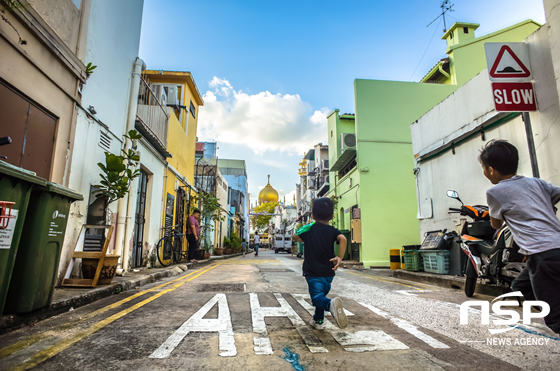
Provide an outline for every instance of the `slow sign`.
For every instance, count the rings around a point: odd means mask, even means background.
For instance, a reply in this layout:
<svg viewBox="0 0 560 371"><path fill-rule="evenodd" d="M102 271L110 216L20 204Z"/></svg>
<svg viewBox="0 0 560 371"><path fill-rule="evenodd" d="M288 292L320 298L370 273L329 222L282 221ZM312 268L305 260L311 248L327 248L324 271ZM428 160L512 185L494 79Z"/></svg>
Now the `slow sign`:
<svg viewBox="0 0 560 371"><path fill-rule="evenodd" d="M537 106L532 83L528 82L520 82L518 83L492 83L493 96L495 105L497 111L508 112L518 112L537 111Z"/></svg>

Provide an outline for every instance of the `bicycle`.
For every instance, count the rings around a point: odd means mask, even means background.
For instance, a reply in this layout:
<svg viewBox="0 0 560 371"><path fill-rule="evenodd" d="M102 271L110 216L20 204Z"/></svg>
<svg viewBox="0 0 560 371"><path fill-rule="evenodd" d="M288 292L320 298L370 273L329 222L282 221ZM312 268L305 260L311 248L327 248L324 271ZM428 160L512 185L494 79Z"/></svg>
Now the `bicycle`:
<svg viewBox="0 0 560 371"><path fill-rule="evenodd" d="M179 225L164 227L163 230L170 230L169 235L163 237L159 240L156 248L158 260L162 266L167 267L174 261L179 264L183 259L187 259L187 251L183 251L185 237L185 233L177 233L176 229Z"/></svg>

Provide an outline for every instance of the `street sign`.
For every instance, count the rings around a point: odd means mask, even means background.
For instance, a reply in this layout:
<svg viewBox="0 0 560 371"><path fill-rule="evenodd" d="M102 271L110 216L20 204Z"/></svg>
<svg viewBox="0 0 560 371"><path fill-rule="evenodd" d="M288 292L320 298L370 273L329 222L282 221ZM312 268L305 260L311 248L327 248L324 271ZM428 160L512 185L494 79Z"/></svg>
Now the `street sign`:
<svg viewBox="0 0 560 371"><path fill-rule="evenodd" d="M516 43L485 43L485 50L490 81L503 82L514 82L531 81L531 75L529 55L527 44L521 42Z"/></svg>
<svg viewBox="0 0 560 371"><path fill-rule="evenodd" d="M537 109L536 101L532 82L514 82L498 83L494 82L492 85L492 89L496 111L501 112L519 112L536 111Z"/></svg>

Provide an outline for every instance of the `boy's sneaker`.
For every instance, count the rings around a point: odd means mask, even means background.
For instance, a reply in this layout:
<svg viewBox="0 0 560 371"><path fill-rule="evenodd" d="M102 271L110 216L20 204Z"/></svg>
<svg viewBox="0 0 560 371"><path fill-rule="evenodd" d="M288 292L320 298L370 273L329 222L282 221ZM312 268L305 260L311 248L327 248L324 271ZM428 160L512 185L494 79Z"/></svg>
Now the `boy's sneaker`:
<svg viewBox="0 0 560 371"><path fill-rule="evenodd" d="M315 321L313 317L312 317L309 323L311 326L318 330L323 330L325 329L325 325L323 320Z"/></svg>
<svg viewBox="0 0 560 371"><path fill-rule="evenodd" d="M330 303L330 306L329 310L333 317L337 326L342 329L346 328L348 323L347 322L347 318L340 298L336 297L336 298L332 299Z"/></svg>

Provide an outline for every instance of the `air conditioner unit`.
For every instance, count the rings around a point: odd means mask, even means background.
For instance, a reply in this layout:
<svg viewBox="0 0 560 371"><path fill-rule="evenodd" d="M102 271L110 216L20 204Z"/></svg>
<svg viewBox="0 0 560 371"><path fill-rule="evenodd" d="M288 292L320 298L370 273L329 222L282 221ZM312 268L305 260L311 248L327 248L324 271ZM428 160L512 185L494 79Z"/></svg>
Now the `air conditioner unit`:
<svg viewBox="0 0 560 371"><path fill-rule="evenodd" d="M356 138L355 134L351 133L342 133L341 136L341 153L343 153L347 150L352 149L350 150L355 150L356 148Z"/></svg>
<svg viewBox="0 0 560 371"><path fill-rule="evenodd" d="M162 87L161 92L158 98L160 102L161 105L165 107L166 106L168 101L168 97L165 91Z"/></svg>
<svg viewBox="0 0 560 371"><path fill-rule="evenodd" d="M167 94L167 105L179 105L182 103L179 101L178 94L178 87L175 85L169 85L171 86L166 86Z"/></svg>
<svg viewBox="0 0 560 371"><path fill-rule="evenodd" d="M325 170L329 170L329 160L323 160L323 162L322 169Z"/></svg>

